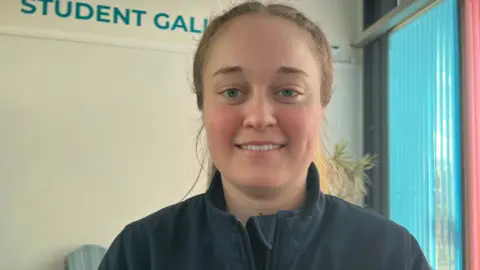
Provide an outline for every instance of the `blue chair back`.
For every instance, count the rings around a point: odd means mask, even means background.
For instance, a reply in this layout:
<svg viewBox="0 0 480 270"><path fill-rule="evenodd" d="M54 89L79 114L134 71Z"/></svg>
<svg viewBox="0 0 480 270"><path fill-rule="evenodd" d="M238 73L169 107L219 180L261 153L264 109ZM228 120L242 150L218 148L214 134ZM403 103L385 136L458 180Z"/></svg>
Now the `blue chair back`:
<svg viewBox="0 0 480 270"><path fill-rule="evenodd" d="M101 246L96 245L92 245L88 244L76 249L68 255L65 261L65 266L66 270L97 270L102 260L106 253L107 249Z"/></svg>

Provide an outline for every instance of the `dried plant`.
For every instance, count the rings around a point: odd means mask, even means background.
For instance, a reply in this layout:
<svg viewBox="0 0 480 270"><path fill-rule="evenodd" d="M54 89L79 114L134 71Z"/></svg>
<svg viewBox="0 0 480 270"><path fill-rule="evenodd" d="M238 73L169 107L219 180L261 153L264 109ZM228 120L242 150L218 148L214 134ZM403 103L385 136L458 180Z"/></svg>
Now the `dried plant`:
<svg viewBox="0 0 480 270"><path fill-rule="evenodd" d="M329 185L327 193L358 205L362 205L364 196L367 194L366 185L370 183L366 174L366 171L372 169L375 165L376 156L368 154L357 160L348 153L347 148L348 143L344 140L335 145L335 150L332 157L333 160L343 172L347 178L329 183Z"/></svg>

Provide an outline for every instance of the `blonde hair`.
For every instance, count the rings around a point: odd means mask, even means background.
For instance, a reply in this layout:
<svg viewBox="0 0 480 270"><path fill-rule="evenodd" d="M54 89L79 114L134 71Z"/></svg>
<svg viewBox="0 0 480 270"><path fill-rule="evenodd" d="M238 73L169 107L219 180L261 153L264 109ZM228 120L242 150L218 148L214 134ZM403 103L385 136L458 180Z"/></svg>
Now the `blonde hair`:
<svg viewBox="0 0 480 270"><path fill-rule="evenodd" d="M330 101L332 95L333 73L333 64L331 50L330 46L324 33L319 26L306 17L303 13L292 7L281 4L266 4L256 1L248 1L232 8L210 21L207 28L201 38L195 53L193 65L193 76L194 92L196 95L198 110L203 111L203 80L205 61L211 45L214 41L217 34L230 22L234 19L243 15L252 14L264 14L283 18L294 23L309 33L315 46L315 50L317 58L322 69L321 74L322 81L321 88L321 103L322 107L326 107ZM344 176L342 176L342 171L328 155L321 138L319 138L320 142L315 157L314 162L319 172L321 180L321 189L325 192L328 188L328 182ZM217 170L211 159L209 159L208 170L208 183L210 184L213 176ZM197 135L197 152L203 127L203 124ZM202 170L205 162L205 156L201 160ZM197 184L201 172L200 171L196 181Z"/></svg>

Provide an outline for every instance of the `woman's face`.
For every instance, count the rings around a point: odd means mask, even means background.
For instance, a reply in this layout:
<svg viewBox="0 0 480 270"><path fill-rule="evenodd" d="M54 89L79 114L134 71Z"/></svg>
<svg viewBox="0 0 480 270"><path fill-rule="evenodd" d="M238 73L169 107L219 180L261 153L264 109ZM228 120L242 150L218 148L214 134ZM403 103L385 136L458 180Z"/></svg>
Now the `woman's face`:
<svg viewBox="0 0 480 270"><path fill-rule="evenodd" d="M211 47L206 59L204 74L204 95L203 118L210 154L223 179L233 185L249 188L278 188L294 181L303 181L308 167L312 161L318 143L320 126L323 111L320 102L321 73L312 48L312 43L308 33L293 23L278 17L257 14L241 16L235 19L220 31Z"/></svg>

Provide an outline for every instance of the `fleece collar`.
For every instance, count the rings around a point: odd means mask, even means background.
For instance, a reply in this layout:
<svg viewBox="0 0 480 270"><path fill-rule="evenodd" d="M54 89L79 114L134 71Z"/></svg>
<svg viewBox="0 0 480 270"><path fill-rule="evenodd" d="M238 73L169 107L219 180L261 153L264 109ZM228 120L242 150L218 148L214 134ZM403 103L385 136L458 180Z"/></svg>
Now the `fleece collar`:
<svg viewBox="0 0 480 270"><path fill-rule="evenodd" d="M320 180L318 171L313 162L309 167L306 181L307 195L304 205L297 210L289 211L280 211L273 215L251 217L247 224L256 230L260 235L262 241L268 249L275 250L279 257L287 260L300 251L304 249L317 233L323 216L325 205L325 196L320 190ZM232 215L226 211L226 207L223 189L221 174L217 171L214 175L205 197L207 201L207 216L214 230L221 234L224 244L229 236L242 229L239 225L239 221Z"/></svg>

